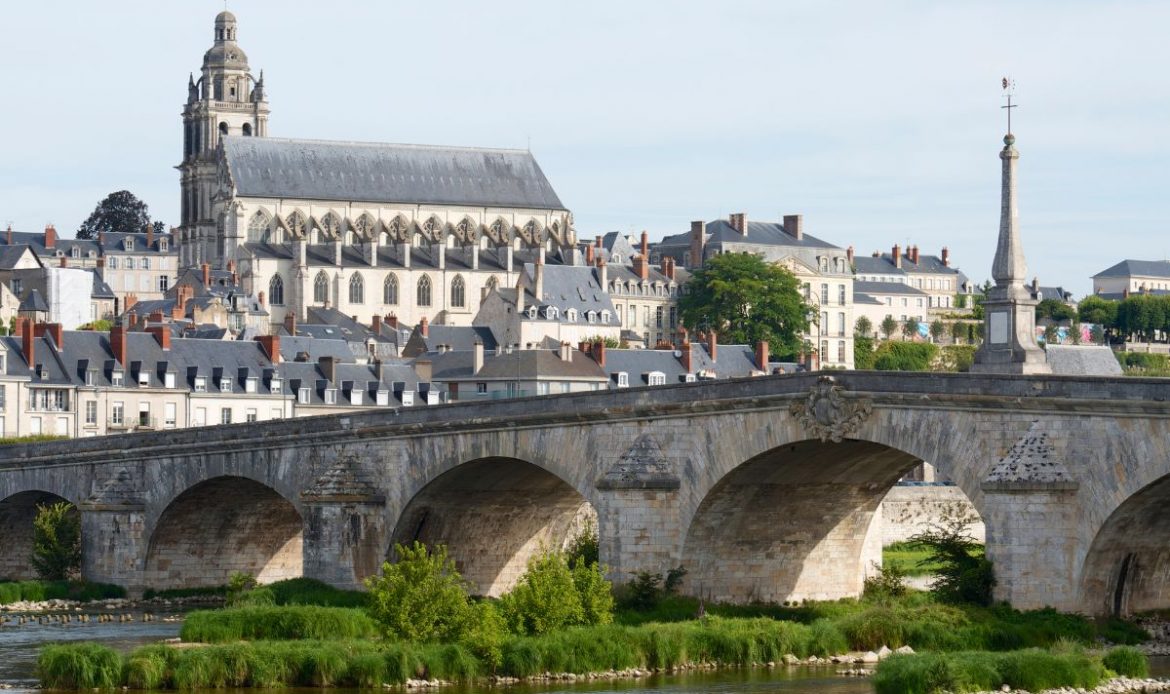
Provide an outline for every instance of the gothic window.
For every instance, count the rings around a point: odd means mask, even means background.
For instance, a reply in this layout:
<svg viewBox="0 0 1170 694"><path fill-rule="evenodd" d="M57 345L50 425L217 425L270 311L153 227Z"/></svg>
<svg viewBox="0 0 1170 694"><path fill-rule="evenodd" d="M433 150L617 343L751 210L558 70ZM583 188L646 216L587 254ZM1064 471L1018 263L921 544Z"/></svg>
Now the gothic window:
<svg viewBox="0 0 1170 694"><path fill-rule="evenodd" d="M355 273L351 278L349 282L349 302L352 304L360 304L364 303L364 283L360 273Z"/></svg>
<svg viewBox="0 0 1170 694"><path fill-rule="evenodd" d="M269 300L272 305L279 306L284 304L284 289L282 277L278 274L272 277L269 287Z"/></svg>
<svg viewBox="0 0 1170 694"><path fill-rule="evenodd" d="M262 210L258 210L252 217L248 225L248 240L252 242L262 241L266 240L266 236L270 226L270 219L266 212Z"/></svg>
<svg viewBox="0 0 1170 694"><path fill-rule="evenodd" d="M417 306L428 307L432 305L432 284L429 276L424 275L418 280L417 291Z"/></svg>
<svg viewBox="0 0 1170 694"><path fill-rule="evenodd" d="M451 293L450 306L464 308L466 304L465 295L465 284L461 275L457 275L452 282L451 289Z"/></svg>
<svg viewBox="0 0 1170 694"><path fill-rule="evenodd" d="M396 275L390 274L385 278L383 290L384 290L383 303L389 305L398 305L399 284Z"/></svg>
<svg viewBox="0 0 1170 694"><path fill-rule="evenodd" d="M362 214L356 221L354 224L354 228L363 239L372 238L374 231L375 223L372 217L367 214Z"/></svg>
<svg viewBox="0 0 1170 694"><path fill-rule="evenodd" d="M252 127L250 123L245 123L242 127L242 132L244 136L252 136Z"/></svg>
<svg viewBox="0 0 1170 694"><path fill-rule="evenodd" d="M287 217L286 224L287 227L294 237L303 238L306 224L304 216L298 211L295 211Z"/></svg>
<svg viewBox="0 0 1170 694"><path fill-rule="evenodd" d="M314 302L319 303L325 303L329 301L329 280L327 275L324 271L320 271L316 277L314 284Z"/></svg>

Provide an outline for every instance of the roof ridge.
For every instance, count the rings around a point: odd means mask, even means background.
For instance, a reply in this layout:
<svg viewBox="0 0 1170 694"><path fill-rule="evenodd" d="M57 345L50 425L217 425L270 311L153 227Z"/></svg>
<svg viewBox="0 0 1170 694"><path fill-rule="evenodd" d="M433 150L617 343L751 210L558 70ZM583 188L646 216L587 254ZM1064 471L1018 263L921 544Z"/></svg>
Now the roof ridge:
<svg viewBox="0 0 1170 694"><path fill-rule="evenodd" d="M260 138L235 135L222 137L225 144L237 142L270 142L316 144L357 146L366 147L398 147L416 149L428 149L475 152L494 152L532 155L531 150L516 148L508 148L450 145L445 145L349 140L330 140L310 138L282 138L266 137Z"/></svg>

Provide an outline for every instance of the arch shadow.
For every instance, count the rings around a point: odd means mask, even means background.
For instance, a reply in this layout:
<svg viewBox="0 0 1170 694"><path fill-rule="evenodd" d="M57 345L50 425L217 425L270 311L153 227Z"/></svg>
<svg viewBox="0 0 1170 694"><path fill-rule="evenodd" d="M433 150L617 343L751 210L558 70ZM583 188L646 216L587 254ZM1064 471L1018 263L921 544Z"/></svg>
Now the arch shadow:
<svg viewBox="0 0 1170 694"><path fill-rule="evenodd" d="M437 476L412 497L400 515L391 537L391 546L419 541L428 545L444 544L460 572L476 594L498 596L510 589L524 572L529 558L546 548L562 549L589 523L597 527L596 510L578 491L555 474L535 464L515 458L487 457L465 462Z"/></svg>

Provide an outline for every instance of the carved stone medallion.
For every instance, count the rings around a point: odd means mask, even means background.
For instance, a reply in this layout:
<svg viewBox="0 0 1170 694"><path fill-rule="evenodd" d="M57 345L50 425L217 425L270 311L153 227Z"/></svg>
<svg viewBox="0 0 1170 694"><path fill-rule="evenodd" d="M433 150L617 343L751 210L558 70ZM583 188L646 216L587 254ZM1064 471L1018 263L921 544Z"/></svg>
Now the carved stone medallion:
<svg viewBox="0 0 1170 694"><path fill-rule="evenodd" d="M805 398L792 404L790 412L811 436L825 442L839 443L847 436L855 431L872 412L872 402L865 398L847 398L844 394L844 388L836 383L832 376L821 376Z"/></svg>

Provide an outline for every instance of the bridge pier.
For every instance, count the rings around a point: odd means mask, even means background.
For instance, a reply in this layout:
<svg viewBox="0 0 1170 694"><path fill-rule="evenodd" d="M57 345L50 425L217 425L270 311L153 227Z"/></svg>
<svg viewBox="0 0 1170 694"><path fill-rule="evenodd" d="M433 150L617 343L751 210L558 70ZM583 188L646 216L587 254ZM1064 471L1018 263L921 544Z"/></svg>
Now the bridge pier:
<svg viewBox="0 0 1170 694"><path fill-rule="evenodd" d="M986 554L993 564L997 582L994 594L995 601L1006 601L1018 609L1054 608L1065 611L1079 611L1081 606L1077 603L1076 588L1079 509L1075 482L1029 483L1025 482L984 483L983 519L986 526Z"/></svg>
<svg viewBox="0 0 1170 694"><path fill-rule="evenodd" d="M362 590L364 579L379 574L389 537L385 519L386 498L365 473L357 456L347 456L340 459L312 487L300 494L304 509L303 554L303 575L343 589Z"/></svg>
<svg viewBox="0 0 1170 694"><path fill-rule="evenodd" d="M145 504L139 501L91 499L80 504L82 543L82 576L87 581L120 585L132 591L142 590L143 586L143 565L147 544Z"/></svg>
<svg viewBox="0 0 1170 694"><path fill-rule="evenodd" d="M600 560L609 570L609 579L618 584L630 582L639 572L659 573L665 576L666 572L682 563L679 554L681 535L677 491L662 489L622 489L603 492L597 506Z"/></svg>

